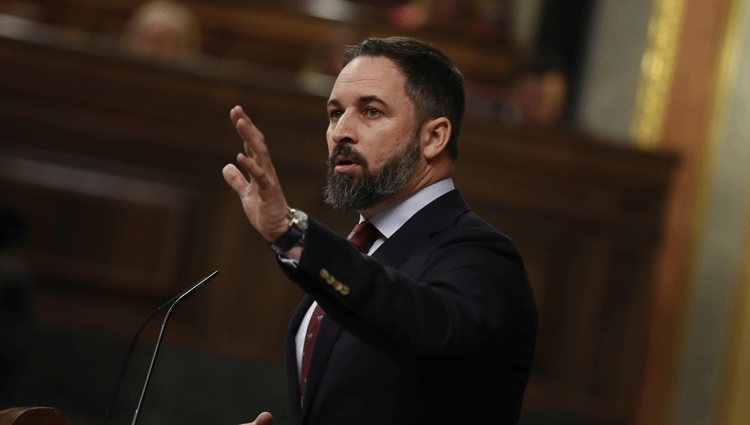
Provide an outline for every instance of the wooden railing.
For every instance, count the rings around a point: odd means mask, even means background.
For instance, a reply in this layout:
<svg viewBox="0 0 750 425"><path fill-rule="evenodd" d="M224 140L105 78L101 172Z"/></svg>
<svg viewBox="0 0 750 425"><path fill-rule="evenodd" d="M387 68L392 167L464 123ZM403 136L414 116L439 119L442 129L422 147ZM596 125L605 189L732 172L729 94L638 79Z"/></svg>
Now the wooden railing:
<svg viewBox="0 0 750 425"><path fill-rule="evenodd" d="M71 425L63 414L57 409L46 407L28 407L26 408L11 408L0 411L0 425Z"/></svg>

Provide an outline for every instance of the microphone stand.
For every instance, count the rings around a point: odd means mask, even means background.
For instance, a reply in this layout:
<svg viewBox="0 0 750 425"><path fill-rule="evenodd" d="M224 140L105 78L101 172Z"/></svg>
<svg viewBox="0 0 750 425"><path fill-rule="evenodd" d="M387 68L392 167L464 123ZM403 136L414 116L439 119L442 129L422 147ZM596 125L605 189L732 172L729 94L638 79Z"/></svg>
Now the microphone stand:
<svg viewBox="0 0 750 425"><path fill-rule="evenodd" d="M154 349L144 385L133 417L132 424L136 424L138 416L150 379L153 367L155 363L166 326L168 320L177 304L192 294L207 283L217 275L220 271L216 270L191 287L185 290L160 306L149 315L141 324L130 343L118 376L114 392L111 398L103 420L102 425L106 424L109 418L123 380L126 371L137 341L141 333L149 322L159 313L166 308L168 308L162 323L156 345Z"/></svg>

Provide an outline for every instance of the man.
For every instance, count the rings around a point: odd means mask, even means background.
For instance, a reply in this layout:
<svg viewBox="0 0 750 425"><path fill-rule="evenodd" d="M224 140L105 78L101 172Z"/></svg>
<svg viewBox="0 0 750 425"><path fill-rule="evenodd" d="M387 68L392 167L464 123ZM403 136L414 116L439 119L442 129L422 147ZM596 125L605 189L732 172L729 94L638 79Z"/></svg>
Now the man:
<svg viewBox="0 0 750 425"><path fill-rule="evenodd" d="M445 55L425 43L403 38L370 39L350 48L328 100L329 127L326 134L329 152L326 202L333 207L356 211L364 223L353 232L350 243L299 211L288 207L261 133L238 106L229 113L246 150L236 160L249 176L249 180L232 164L222 170L227 183L238 193L248 220L277 253L285 273L308 294L290 323L287 363L291 415L295 424L354 424L517 423L531 363L536 332L536 310L522 261L511 241L473 214L454 187L451 178L457 153L457 140L465 102L462 76ZM374 224L373 245L361 247L360 229ZM271 424L271 415L265 411L253 422L259 425Z"/></svg>

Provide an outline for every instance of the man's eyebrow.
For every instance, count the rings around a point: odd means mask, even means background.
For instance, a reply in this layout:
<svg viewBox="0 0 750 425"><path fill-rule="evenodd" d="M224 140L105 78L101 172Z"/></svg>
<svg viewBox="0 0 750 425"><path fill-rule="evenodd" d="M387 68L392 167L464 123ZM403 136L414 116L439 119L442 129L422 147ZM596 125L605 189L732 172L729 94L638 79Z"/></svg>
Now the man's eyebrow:
<svg viewBox="0 0 750 425"><path fill-rule="evenodd" d="M375 102L380 104L384 106L388 106L384 101L377 96L373 95L366 96L362 96L357 99L358 105L363 105ZM327 106L331 106L340 107L342 106L340 102L336 99L329 99L327 102Z"/></svg>
<svg viewBox="0 0 750 425"><path fill-rule="evenodd" d="M375 102L375 103L379 103L384 106L388 106L387 105L383 100L378 97L374 95L369 95L371 96L363 96L358 99L358 103L361 105L368 104Z"/></svg>

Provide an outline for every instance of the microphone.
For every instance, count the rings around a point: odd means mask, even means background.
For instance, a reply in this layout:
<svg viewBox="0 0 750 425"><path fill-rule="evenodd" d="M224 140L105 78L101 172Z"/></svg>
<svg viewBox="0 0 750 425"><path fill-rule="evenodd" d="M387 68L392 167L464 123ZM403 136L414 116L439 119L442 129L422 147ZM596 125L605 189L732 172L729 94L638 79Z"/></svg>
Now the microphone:
<svg viewBox="0 0 750 425"><path fill-rule="evenodd" d="M146 377L132 421L132 425L136 424L138 417L150 379L153 367L157 358L161 342L165 331L166 325L174 309L179 303L199 289L215 277L220 272L216 270L205 277L191 287L183 291L160 306L151 313L141 324L130 343L120 370L118 376L114 391L105 414L102 425L106 424L109 418L116 399L118 394L137 341L141 333L149 322L159 313L165 309L168 309L163 320Z"/></svg>

